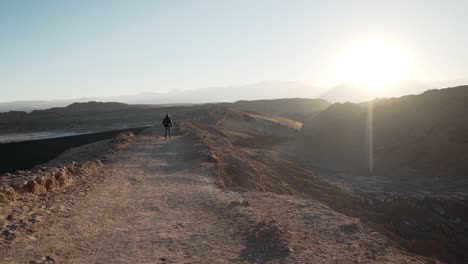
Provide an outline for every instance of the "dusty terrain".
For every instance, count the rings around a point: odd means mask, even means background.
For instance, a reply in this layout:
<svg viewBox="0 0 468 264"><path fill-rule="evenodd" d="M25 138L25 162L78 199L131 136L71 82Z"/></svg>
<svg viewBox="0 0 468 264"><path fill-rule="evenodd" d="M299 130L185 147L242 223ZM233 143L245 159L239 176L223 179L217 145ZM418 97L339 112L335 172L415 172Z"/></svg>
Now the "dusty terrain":
<svg viewBox="0 0 468 264"><path fill-rule="evenodd" d="M6 263L37 261L106 263L112 259L120 262L201 263L205 262L342 263L358 262L377 263L437 262L466 263L468 259L468 183L466 173L466 87L425 92L421 95L373 101L374 171L369 174L368 131L369 103L355 104L334 104L319 113L312 101L292 99L166 108L93 103L73 105L65 108L33 112L29 114L7 113L0 117L7 130L39 130L52 122L56 128L72 127L79 129L146 123L167 112L173 114L177 137L167 143L160 136L160 127L145 130L138 137L122 136L118 141L104 141L69 150L53 160L27 171L0 175L0 235L2 242L0 253Z"/></svg>
<svg viewBox="0 0 468 264"><path fill-rule="evenodd" d="M219 185L230 188L242 187L249 190L273 192L281 194L303 195L322 202L339 212L362 220L406 249L427 256L436 257L452 263L465 263L467 258L468 238L466 226L468 222L467 180L462 177L434 177L415 172L411 174L377 175L357 175L346 171L339 173L325 170L314 166L313 157L307 154L316 146L306 141L307 137L299 136L293 132L285 133L287 127L294 128L293 123L283 122L276 118L277 124L282 124L283 129L256 130L256 126L250 126L251 122L239 123L235 115L229 114L217 128L208 125L196 124L198 135L207 147L204 151L210 158L218 163ZM342 160L336 159L337 167Z"/></svg>
<svg viewBox="0 0 468 264"><path fill-rule="evenodd" d="M203 132L188 124L172 141L164 141L150 131L138 137L107 159L102 167L84 180L41 196L33 193L2 205L2 227L15 233L14 237L2 237L0 252L2 263L242 263L409 263L433 263L437 261L406 252L386 237L374 231L358 220L336 212L319 201L305 197L248 191L242 188L219 188L219 163L209 155L209 147L204 147Z"/></svg>

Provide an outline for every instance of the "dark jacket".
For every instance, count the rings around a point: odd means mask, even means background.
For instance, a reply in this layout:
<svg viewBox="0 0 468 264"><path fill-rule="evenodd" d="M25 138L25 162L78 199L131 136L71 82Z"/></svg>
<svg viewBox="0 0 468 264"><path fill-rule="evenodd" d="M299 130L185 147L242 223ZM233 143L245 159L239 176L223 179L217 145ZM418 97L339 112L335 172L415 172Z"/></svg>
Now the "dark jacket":
<svg viewBox="0 0 468 264"><path fill-rule="evenodd" d="M166 115L166 116L163 121L163 123L162 121L163 126L168 127L172 127L172 122L168 115Z"/></svg>

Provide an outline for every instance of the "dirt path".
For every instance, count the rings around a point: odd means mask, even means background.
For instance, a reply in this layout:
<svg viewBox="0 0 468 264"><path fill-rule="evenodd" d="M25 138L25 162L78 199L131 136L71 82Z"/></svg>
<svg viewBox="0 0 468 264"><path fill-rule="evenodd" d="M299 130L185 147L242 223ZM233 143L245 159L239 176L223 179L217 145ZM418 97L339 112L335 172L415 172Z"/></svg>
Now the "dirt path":
<svg viewBox="0 0 468 264"><path fill-rule="evenodd" d="M218 190L206 175L210 170L211 164L202 163L197 158L187 138L177 136L171 141L155 141L149 137L140 138L128 148L120 153L114 162L105 171L110 175L100 187L88 193L85 199L62 210L70 212L66 218L52 217L48 222L58 221L47 229L42 230L35 236L39 239L34 243L28 243L32 250L13 248L11 260L25 262L50 256L55 259L59 256L61 262L70 263L153 263L192 262L225 259L227 263L236 259L243 247L239 241L231 239L226 231L230 229L227 222L218 220L216 210L225 207L232 201L230 196ZM15 243L20 245L25 242L19 238ZM24 256L19 258L16 250L20 250Z"/></svg>

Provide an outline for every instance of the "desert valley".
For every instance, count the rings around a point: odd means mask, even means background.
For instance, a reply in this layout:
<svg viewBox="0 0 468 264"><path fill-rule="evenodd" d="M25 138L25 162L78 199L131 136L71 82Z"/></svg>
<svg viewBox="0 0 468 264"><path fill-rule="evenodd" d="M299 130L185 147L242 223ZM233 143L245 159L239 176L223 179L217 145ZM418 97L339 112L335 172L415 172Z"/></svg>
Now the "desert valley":
<svg viewBox="0 0 468 264"><path fill-rule="evenodd" d="M204 263L375 263L465 263L468 259L468 181L465 176L468 170L468 85L428 91L421 94L356 103L331 103L321 99L285 99L244 101L177 106L140 105L89 102L30 112L15 111L0 113L0 135L24 135L47 132L57 136L24 140L18 155L31 157L28 164L11 162L2 167L0 194L0 263ZM64 149L43 147L31 149L38 141L64 137L75 144L56 143ZM173 139L164 140L161 121L165 114L170 114L174 124ZM18 144L10 139L0 144L0 155L4 161L12 156L7 144ZM118 131L103 137L89 136L103 131ZM46 162L28 152L38 152L50 158Z"/></svg>

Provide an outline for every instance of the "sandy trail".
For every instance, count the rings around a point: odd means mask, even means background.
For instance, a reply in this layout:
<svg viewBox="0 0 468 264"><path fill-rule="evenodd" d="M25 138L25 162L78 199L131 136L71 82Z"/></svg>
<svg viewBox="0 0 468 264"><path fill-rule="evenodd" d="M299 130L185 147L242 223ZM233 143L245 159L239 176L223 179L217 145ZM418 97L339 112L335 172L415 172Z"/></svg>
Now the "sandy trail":
<svg viewBox="0 0 468 264"><path fill-rule="evenodd" d="M384 237L364 226L356 219L335 212L325 205L306 197L247 191L241 188L234 190L223 190L216 187L214 174L215 164L206 162L190 135L183 135L166 142L153 136L140 136L114 156L104 167L90 184L71 188L70 192L55 196L51 204L46 206L48 212L46 219L35 224L33 230L0 247L0 263L410 263L435 263L431 260L405 252Z"/></svg>
<svg viewBox="0 0 468 264"><path fill-rule="evenodd" d="M14 260L25 262L50 256L55 259L59 256L60 262L69 263L178 263L216 260L217 263L235 261L243 247L239 239L233 239L228 235L238 233L229 229L228 222L220 220L216 210L226 207L231 200L231 195L221 192L206 175L211 169L211 164L201 162L197 157L188 138L181 136L166 142L157 141L150 137L141 137L129 147L120 153L106 169L104 173L110 174L100 186L88 193L84 199L62 210L70 213L67 218L50 218L51 227L40 231L36 236L39 240L35 243L27 243L31 248L26 250L13 247L10 253ZM16 250L20 250L24 256L19 259ZM20 238L16 244L23 244Z"/></svg>

